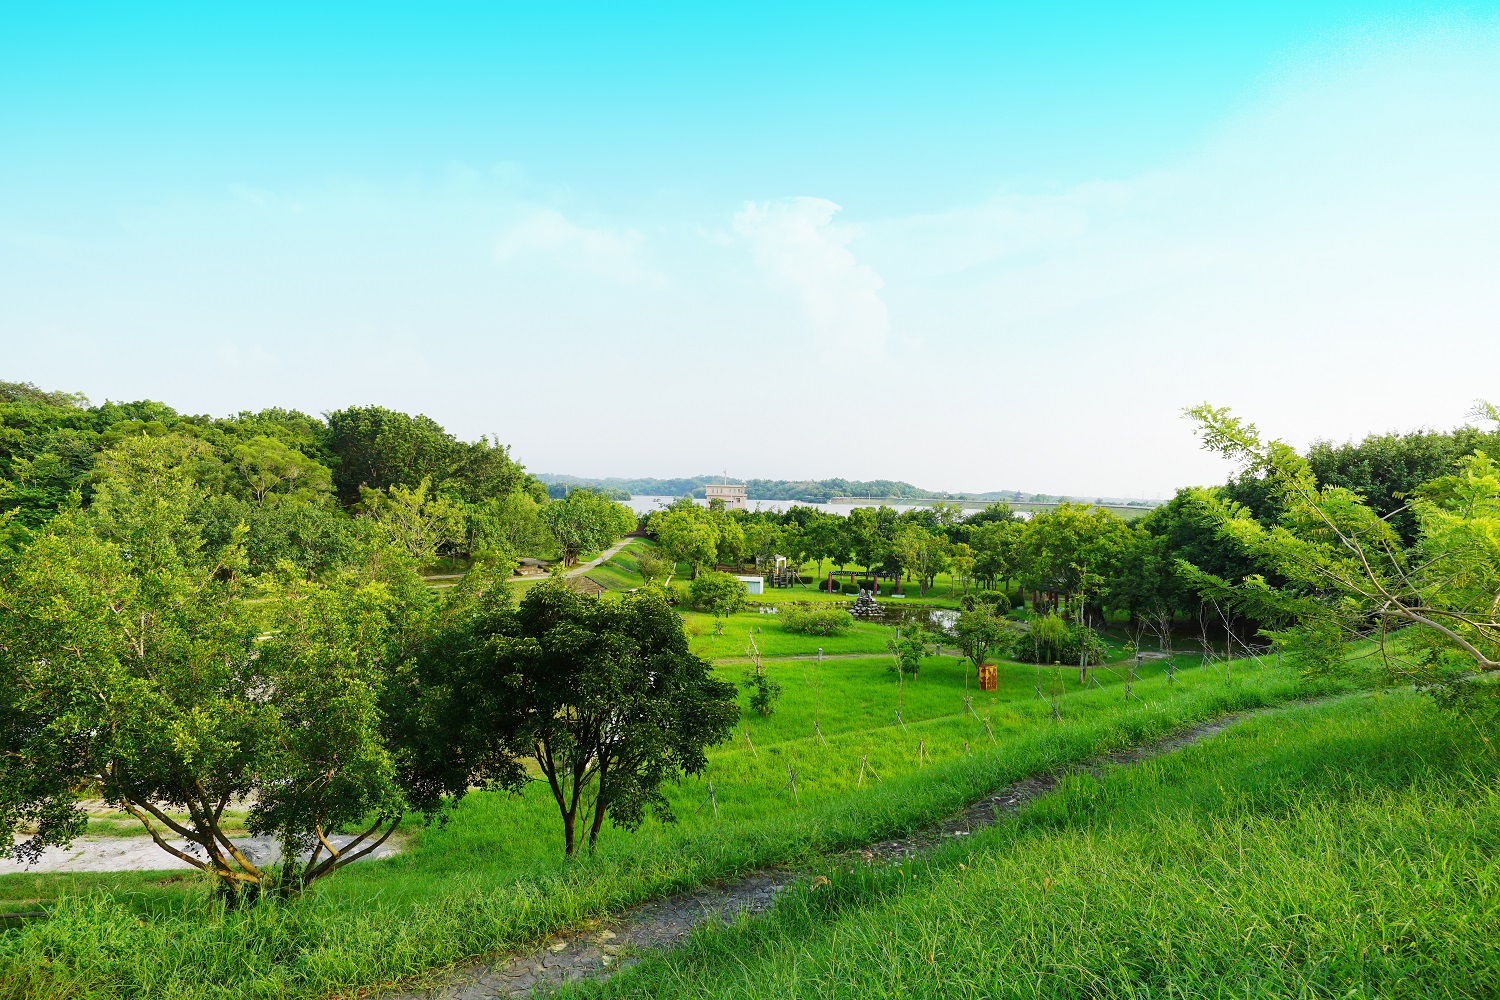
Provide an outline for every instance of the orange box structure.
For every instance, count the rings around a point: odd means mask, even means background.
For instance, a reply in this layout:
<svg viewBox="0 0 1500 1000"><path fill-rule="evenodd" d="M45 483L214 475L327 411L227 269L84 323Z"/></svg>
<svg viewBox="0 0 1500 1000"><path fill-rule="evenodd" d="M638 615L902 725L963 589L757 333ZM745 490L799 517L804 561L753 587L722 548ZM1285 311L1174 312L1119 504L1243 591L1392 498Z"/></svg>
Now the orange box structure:
<svg viewBox="0 0 1500 1000"><path fill-rule="evenodd" d="M997 688L997 666L993 664L981 665L978 672L979 690L986 692L995 692Z"/></svg>

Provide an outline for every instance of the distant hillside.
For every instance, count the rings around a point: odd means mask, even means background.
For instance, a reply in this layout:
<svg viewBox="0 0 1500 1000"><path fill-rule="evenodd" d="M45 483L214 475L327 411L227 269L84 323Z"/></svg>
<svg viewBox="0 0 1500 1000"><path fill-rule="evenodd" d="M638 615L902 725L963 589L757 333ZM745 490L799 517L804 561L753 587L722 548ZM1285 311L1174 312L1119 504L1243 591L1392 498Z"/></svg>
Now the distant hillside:
<svg viewBox="0 0 1500 1000"><path fill-rule="evenodd" d="M939 498L955 500L1030 501L1044 502L1071 499L1087 502L1129 503L1150 506L1154 502L1112 497L1072 497L1007 490L978 493L955 493L921 488L907 482L885 480L861 481L834 478L812 481L745 479L747 497L752 500L829 502L833 497L918 498ZM562 494L564 488L587 486L603 490L622 491L633 496L680 496L689 494L702 499L704 484L720 480L722 476L708 475L668 479L607 477L594 478L542 473L534 477Z"/></svg>

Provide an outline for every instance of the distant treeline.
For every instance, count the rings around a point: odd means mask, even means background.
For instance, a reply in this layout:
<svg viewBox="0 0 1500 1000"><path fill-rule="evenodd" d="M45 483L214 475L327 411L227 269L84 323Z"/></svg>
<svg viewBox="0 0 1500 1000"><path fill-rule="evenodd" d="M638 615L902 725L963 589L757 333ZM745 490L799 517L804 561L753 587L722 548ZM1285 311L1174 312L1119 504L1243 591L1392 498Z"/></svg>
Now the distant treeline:
<svg viewBox="0 0 1500 1000"><path fill-rule="evenodd" d="M1096 498L1073 498L1011 490L994 491L982 493L952 493L922 488L904 481L879 480L865 481L832 478L817 480L786 480L752 479L744 480L747 497L752 500L829 502L836 497L852 496L856 497L1002 501L1007 502L1047 502L1071 499L1087 502ZM569 488L590 487L616 499L625 499L631 496L692 496L703 499L705 484L721 481L722 475L706 475L671 479L606 477L592 478L558 474L538 474L535 478L548 486L552 496L562 496Z"/></svg>

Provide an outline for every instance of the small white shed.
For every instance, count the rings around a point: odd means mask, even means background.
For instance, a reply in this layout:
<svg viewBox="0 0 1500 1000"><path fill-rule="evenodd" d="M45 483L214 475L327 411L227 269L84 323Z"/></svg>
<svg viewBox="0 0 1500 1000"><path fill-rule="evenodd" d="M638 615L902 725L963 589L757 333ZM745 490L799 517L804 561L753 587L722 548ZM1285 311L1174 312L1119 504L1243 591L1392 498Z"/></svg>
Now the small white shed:
<svg viewBox="0 0 1500 1000"><path fill-rule="evenodd" d="M746 586L748 594L753 595L762 595L764 592L764 578L760 576L738 576L735 578Z"/></svg>

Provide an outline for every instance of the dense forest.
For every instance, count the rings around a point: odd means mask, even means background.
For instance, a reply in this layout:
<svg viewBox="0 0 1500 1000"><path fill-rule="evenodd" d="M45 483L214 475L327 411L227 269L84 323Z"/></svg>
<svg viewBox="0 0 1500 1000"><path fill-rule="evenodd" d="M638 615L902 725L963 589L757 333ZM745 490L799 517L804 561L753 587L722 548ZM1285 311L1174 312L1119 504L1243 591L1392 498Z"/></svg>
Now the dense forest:
<svg viewBox="0 0 1500 1000"><path fill-rule="evenodd" d="M470 556L481 551L502 551L509 555L567 554L543 509L548 500L546 487L528 474L503 445L490 439L462 442L431 419L372 406L353 407L316 417L295 411L272 409L220 418L182 414L163 403L148 401L91 405L79 395L45 391L26 383L0 383L0 507L7 544L17 546L69 505L89 508L112 451L131 439L150 438L187 469L199 495L189 514L209 551L241 536L248 570L253 576L289 565L309 578L351 567L361 560L375 524L399 525L403 545L424 565L441 556Z"/></svg>

